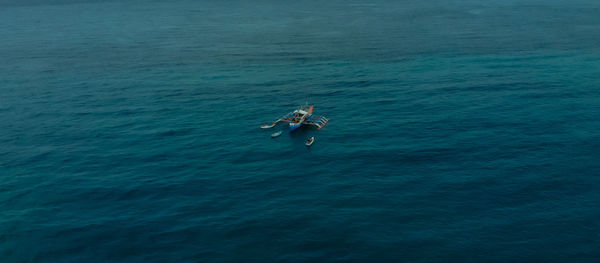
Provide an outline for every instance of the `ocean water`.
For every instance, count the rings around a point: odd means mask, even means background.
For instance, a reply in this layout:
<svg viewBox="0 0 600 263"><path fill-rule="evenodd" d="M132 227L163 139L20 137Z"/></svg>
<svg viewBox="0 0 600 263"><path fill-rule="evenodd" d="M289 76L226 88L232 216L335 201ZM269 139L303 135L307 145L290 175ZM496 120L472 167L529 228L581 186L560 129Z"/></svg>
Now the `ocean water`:
<svg viewBox="0 0 600 263"><path fill-rule="evenodd" d="M0 262L598 262L600 255L600 4L597 0L371 1L33 1L1 0L0 9ZM322 130L306 128L271 139L270 132L287 128L283 125L266 132L259 127L307 102L315 105L315 113L331 119ZM309 135L317 139L310 149L302 144Z"/></svg>

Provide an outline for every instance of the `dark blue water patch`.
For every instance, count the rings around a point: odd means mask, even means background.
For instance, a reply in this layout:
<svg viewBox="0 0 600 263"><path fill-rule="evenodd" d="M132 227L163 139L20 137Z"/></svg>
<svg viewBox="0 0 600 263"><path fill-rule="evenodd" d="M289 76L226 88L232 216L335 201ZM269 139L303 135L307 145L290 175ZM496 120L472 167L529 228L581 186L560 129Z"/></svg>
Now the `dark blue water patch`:
<svg viewBox="0 0 600 263"><path fill-rule="evenodd" d="M171 130L163 132L158 133L157 135L161 137L174 136L180 136L189 134L194 131L191 129L181 129L179 130Z"/></svg>

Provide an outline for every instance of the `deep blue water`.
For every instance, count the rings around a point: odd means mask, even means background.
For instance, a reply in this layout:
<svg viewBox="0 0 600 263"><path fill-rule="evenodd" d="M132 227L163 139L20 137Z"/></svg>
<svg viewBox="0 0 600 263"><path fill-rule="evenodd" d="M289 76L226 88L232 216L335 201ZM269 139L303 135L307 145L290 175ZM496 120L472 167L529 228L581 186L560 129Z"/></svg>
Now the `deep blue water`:
<svg viewBox="0 0 600 263"><path fill-rule="evenodd" d="M0 11L0 262L598 262L600 255L600 5L597 0L373 1L127 1L112 2L1 0ZM258 127L307 102L315 105L315 112L332 119L323 130L303 129L271 140L270 133ZM313 135L317 141L307 150L302 141Z"/></svg>

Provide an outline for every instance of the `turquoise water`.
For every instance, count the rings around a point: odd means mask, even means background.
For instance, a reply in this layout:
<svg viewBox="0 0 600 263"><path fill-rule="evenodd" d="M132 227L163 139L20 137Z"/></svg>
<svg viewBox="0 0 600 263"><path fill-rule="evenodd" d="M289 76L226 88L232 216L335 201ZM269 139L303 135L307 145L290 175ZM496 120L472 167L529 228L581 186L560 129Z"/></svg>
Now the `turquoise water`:
<svg viewBox="0 0 600 263"><path fill-rule="evenodd" d="M595 262L600 256L600 133L600 3L594 1L379 1L364 3L357 1L264 1L250 2L188 1L0 1L0 262L543 262ZM315 105L315 113L331 119L322 131L306 128L271 139L270 134L286 126L264 131L259 127L307 102ZM317 139L311 148L304 147L304 140L312 135Z"/></svg>

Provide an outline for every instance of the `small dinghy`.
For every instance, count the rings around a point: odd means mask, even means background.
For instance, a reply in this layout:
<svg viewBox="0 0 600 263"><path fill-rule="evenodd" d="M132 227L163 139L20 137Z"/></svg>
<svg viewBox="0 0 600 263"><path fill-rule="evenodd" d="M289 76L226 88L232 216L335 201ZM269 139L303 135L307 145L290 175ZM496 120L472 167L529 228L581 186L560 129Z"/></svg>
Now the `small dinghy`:
<svg viewBox="0 0 600 263"><path fill-rule="evenodd" d="M271 136L273 138L275 138L281 135L283 131L277 131L279 132L272 133Z"/></svg>
<svg viewBox="0 0 600 263"><path fill-rule="evenodd" d="M263 129L267 129L272 128L274 127L276 123L274 123L270 125L266 124L264 124L260 127Z"/></svg>
<svg viewBox="0 0 600 263"><path fill-rule="evenodd" d="M314 140L314 136L312 137L310 137L306 142L305 144L308 148L309 147L313 144L315 139Z"/></svg>

